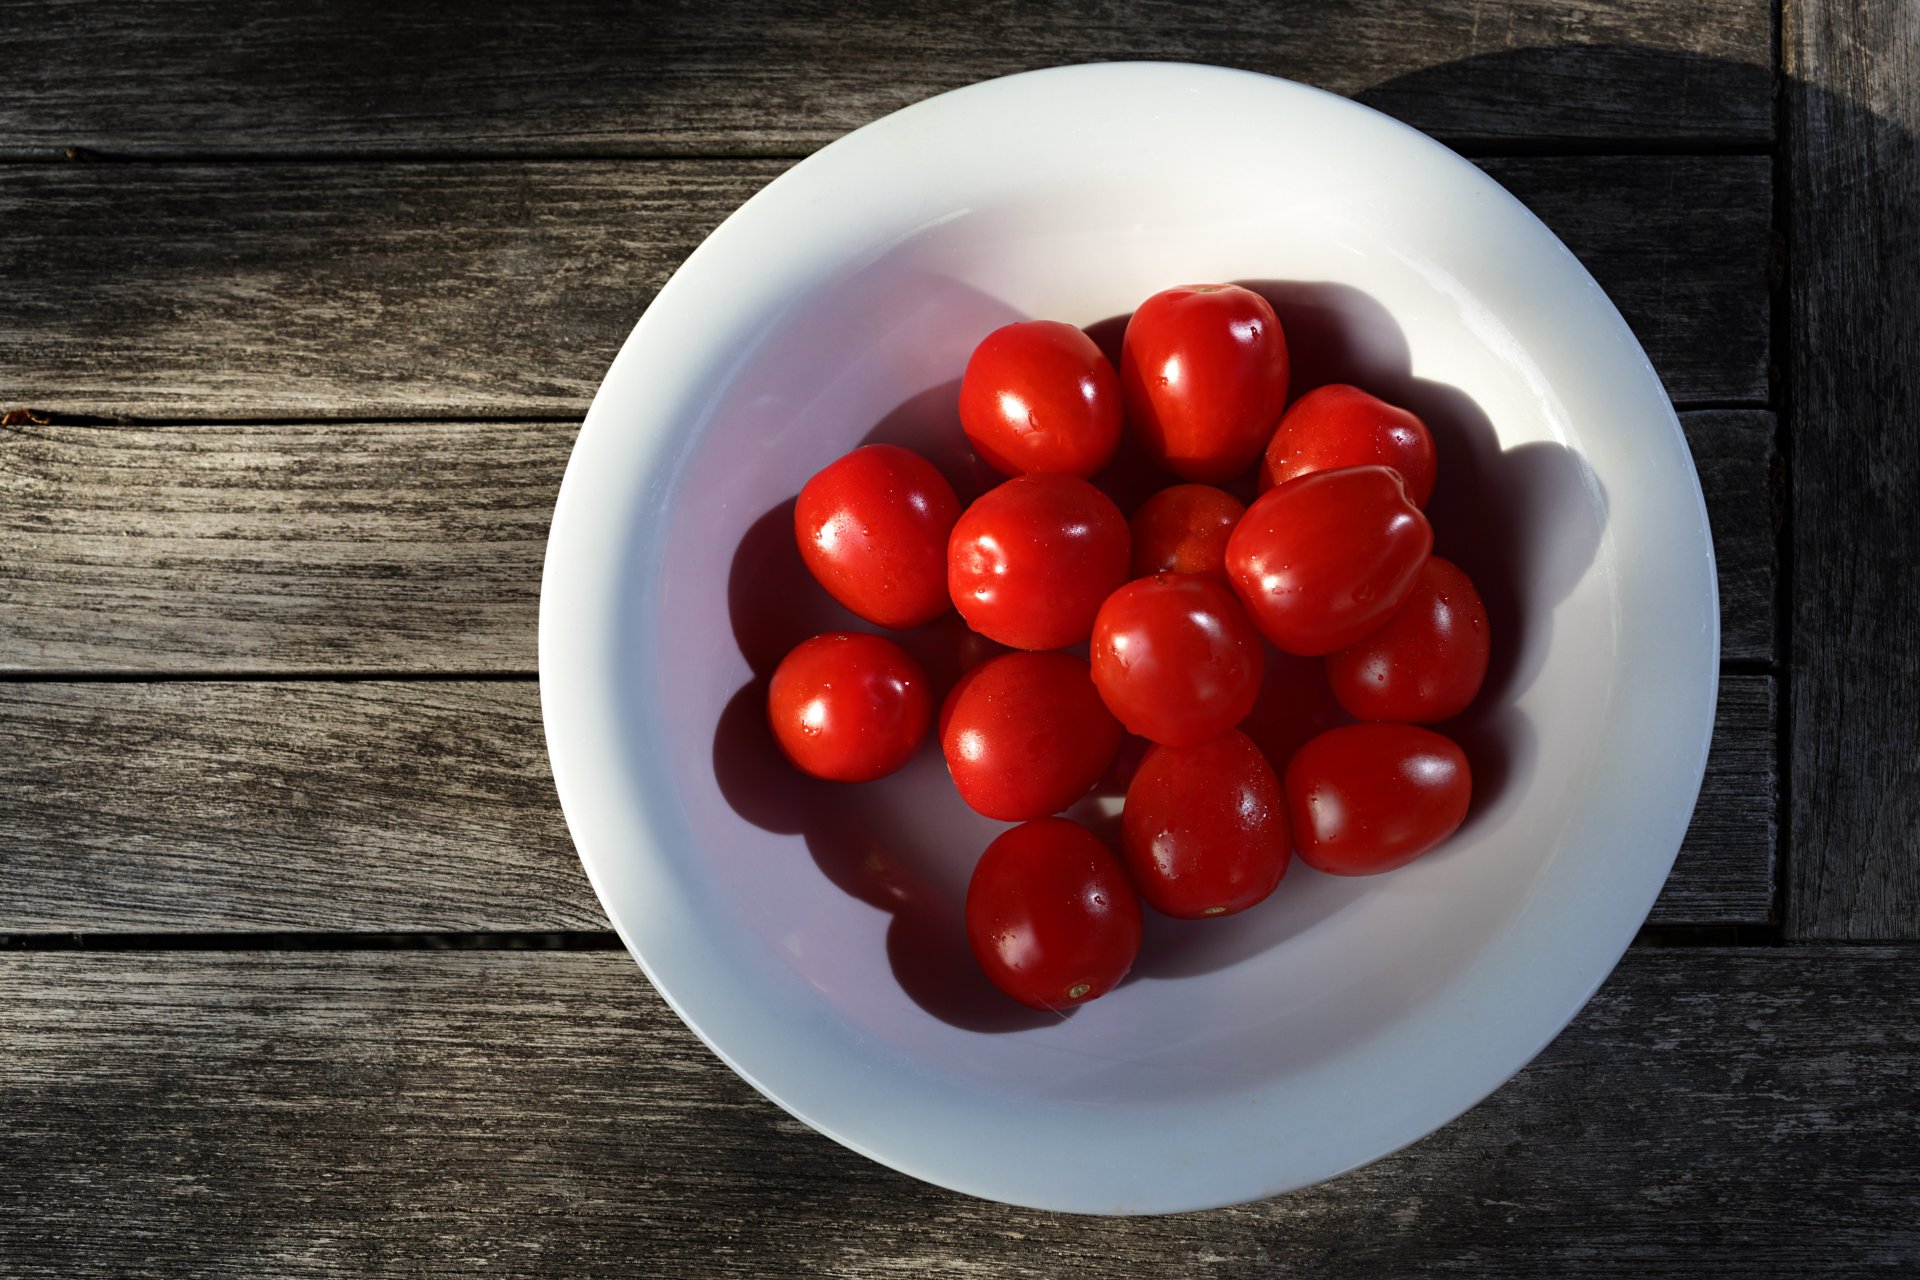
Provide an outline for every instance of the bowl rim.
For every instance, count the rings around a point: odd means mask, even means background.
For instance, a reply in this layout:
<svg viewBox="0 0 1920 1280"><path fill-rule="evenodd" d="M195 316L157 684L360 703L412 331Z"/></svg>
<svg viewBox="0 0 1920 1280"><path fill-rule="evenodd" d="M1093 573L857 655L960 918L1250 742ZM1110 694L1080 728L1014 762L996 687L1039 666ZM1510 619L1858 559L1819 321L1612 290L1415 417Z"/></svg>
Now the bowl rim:
<svg viewBox="0 0 1920 1280"><path fill-rule="evenodd" d="M1097 1213L1181 1212L1255 1200L1311 1184L1384 1157L1449 1123L1512 1078L1573 1020L1619 961L1668 877L1704 776L1719 677L1719 616L1712 544L1701 489L1676 415L1640 345L1592 277L1529 210L1470 162L1409 126L1338 95L1259 73L1190 63L1118 62L1055 67L979 82L910 105L854 131L798 162L744 202L682 264L637 321L597 391L575 443L556 502L544 563L539 616L538 661L543 721L555 785L576 850L615 931L669 1006L705 1044L755 1089L812 1128L893 1169L956 1191L1042 1210ZM1501 1043L1496 1066L1482 1066L1388 1136L1335 1156L1323 1152L1313 1170L1231 1178L1176 1177L1160 1195L1120 1192L1119 1184L1066 1188L1044 1195L1010 1191L992 1176L901 1140L897 1109L879 1107L880 1121L799 1083L764 1043L743 1044L708 993L665 977L685 939L664 938L662 926L632 909L633 897L615 887L635 853L633 843L609 838L604 776L586 743L606 741L606 706L592 674L604 662L589 629L572 624L596 608L573 565L595 545L595 508L607 491L597 474L604 438L620 428L613 403L629 394L643 356L676 311L693 305L700 283L749 224L781 214L780 206L842 160L907 127L974 109L998 96L1056 89L1065 94L1107 93L1138 103L1159 95L1228 86L1307 101L1387 144L1441 154L1494 201L1560 249L1626 357L1656 394L1691 489L1692 510L1675 513L1699 529L1698 555L1690 546L1673 575L1697 596L1692 610L1661 628L1684 645L1680 690L1692 696L1693 735L1676 735L1657 756L1669 788L1659 811L1639 817L1631 878L1616 884L1597 920L1585 926L1586 950L1531 1013L1530 1033ZM858 1092L885 1094L891 1086L867 1076Z"/></svg>

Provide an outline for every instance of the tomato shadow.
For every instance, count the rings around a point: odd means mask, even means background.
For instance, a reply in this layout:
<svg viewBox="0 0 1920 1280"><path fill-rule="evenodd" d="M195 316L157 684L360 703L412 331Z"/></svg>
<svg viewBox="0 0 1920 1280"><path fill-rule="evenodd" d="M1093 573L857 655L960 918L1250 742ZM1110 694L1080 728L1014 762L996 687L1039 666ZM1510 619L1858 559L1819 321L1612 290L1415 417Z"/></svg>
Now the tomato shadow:
<svg viewBox="0 0 1920 1280"><path fill-rule="evenodd" d="M1058 1022L1061 1017L1021 1007L992 986L971 955L964 932L963 901L971 859L952 857L953 845L928 836L940 817L925 802L925 793L938 786L951 792L939 754L929 742L899 776L858 786L822 782L800 774L780 755L765 718L766 680L760 677L742 687L725 706L712 744L714 774L724 799L741 818L767 831L800 837L824 877L841 892L891 915L885 942L887 964L903 992L929 1015L966 1030L989 1033L1015 1031Z"/></svg>
<svg viewBox="0 0 1920 1280"><path fill-rule="evenodd" d="M974 452L961 426L958 410L960 379L955 378L910 397L885 415L861 440L860 444L890 444L908 448L928 459L952 484L963 507L1005 479Z"/></svg>
<svg viewBox="0 0 1920 1280"><path fill-rule="evenodd" d="M735 550L728 579L728 609L735 642L755 676L729 699L713 732L712 767L721 796L736 815L764 831L800 837L824 877L840 891L892 915L886 934L887 962L902 991L927 1013L952 1025L979 1032L1012 1031L1059 1021L1059 1015L1026 1010L992 987L973 960L964 935L963 892L975 858L1000 828L966 809L951 786L938 750L930 741L902 772L876 782L852 786L815 780L798 772L782 756L766 723L766 683L785 653L811 635L830 630L877 630L832 600L804 568L793 535L794 500L774 505L751 524ZM937 696L973 666L1002 651L950 613L926 626L890 635L923 662ZM874 436L911 446L934 401L926 396L924 404L888 417Z"/></svg>
<svg viewBox="0 0 1920 1280"><path fill-rule="evenodd" d="M1581 581L1598 555L1607 516L1605 489L1579 452L1557 441L1531 441L1503 449L1497 430L1478 403L1456 387L1413 375L1406 335L1385 307L1363 291L1343 284L1259 280L1240 282L1267 297L1283 323L1293 361L1293 397L1326 383L1351 382L1419 414L1433 435L1441 469L1428 510L1435 533L1435 552L1457 563L1472 578L1486 606L1494 642L1486 683L1471 709L1439 729L1462 742L1474 770L1475 796L1469 826L1527 783L1535 759L1538 736L1516 704L1542 670L1549 647L1553 610Z"/></svg>

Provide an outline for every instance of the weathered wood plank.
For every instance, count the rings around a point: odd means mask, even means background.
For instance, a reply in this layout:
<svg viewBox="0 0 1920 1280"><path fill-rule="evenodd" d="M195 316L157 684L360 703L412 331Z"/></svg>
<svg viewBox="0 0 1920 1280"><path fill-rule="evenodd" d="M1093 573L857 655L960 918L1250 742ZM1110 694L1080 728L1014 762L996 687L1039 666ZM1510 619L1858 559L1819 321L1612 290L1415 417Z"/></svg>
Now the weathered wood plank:
<svg viewBox="0 0 1920 1280"><path fill-rule="evenodd" d="M450 1270L574 1276L642 1265L649 1274L696 1276L787 1272L850 1277L957 1273L1041 1278L1079 1267L1149 1276L1795 1277L1908 1273L1920 1266L1920 1167L1909 1157L1920 1134L1910 1083L1920 1068L1920 953L1912 950L1634 950L1575 1023L1526 1070L1466 1116L1398 1155L1314 1189L1214 1213L1127 1219L1072 1217L1007 1208L922 1185L833 1145L755 1095L681 1027L624 955L571 953L0 954L0 1083L7 1099L0 1156L0 1250L10 1276L396 1276Z"/></svg>
<svg viewBox="0 0 1920 1280"><path fill-rule="evenodd" d="M521 154L802 153L889 111L945 89L1017 71L1071 62L1153 58L1238 65L1358 95L1433 133L1462 138L1584 139L1605 138L1763 142L1771 138L1769 6L1759 0L1705 0L1684 14L1657 0L1603 0L1573 8L1532 0L1497 5L1441 0L1411 9L1382 0L1278 6L1231 0L1198 10L1163 0L1118 5L1082 0L1039 10L1012 0L967 0L932 11L865 0L825 7L767 1L609 6L584 0L485 6L448 23L442 9L422 3L313 7L284 0L254 5L30 0L0 9L8 50L9 93L0 98L0 154L46 156L74 146L109 153L396 155L432 150Z"/></svg>
<svg viewBox="0 0 1920 1280"><path fill-rule="evenodd" d="M0 406L27 405L66 414L167 420L558 415L582 412L619 343L662 282L714 225L783 167L778 161L718 161L446 164L13 166L0 183L0 276L9 286L0 318ZM1766 394L1769 167L1764 157L1588 157L1486 161L1485 168L1530 204L1582 256L1628 317L1678 400L1762 400Z"/></svg>
<svg viewBox="0 0 1920 1280"><path fill-rule="evenodd" d="M1920 939L1920 527L1912 516L1920 462L1913 435L1920 408L1920 22L1920 10L1909 0L1790 0L1785 7L1783 43L1788 58L1791 192L1792 598L1792 825L1787 927L1797 939Z"/></svg>
<svg viewBox="0 0 1920 1280"><path fill-rule="evenodd" d="M534 683L438 682L85 684L17 683L0 688L0 934L39 931L503 931L607 927L573 852L553 791Z"/></svg>
<svg viewBox="0 0 1920 1280"><path fill-rule="evenodd" d="M511 673L534 669L537 599L547 521L575 430L566 424L401 424L220 425L193 429L27 425L0 431L0 668L39 672L342 672ZM1725 655L1767 659L1773 652L1773 538L1767 482L1773 418L1760 412L1703 412L1683 416L1709 502L1720 566Z"/></svg>
<svg viewBox="0 0 1920 1280"><path fill-rule="evenodd" d="M1774 479L1776 419L1769 413L1746 411L1701 411L1680 416L1700 479L1713 535L1720 603L1722 658L1729 660L1772 660L1776 649L1777 542L1780 517Z"/></svg>
<svg viewBox="0 0 1920 1280"><path fill-rule="evenodd" d="M581 413L625 333L674 268L723 217L785 166L770 161L657 164L18 167L0 184L0 278L9 281L8 305L0 314L0 404L30 404L78 414L208 418L449 416Z"/></svg>
<svg viewBox="0 0 1920 1280"><path fill-rule="evenodd" d="M1774 918L1776 885L1774 873L1778 799L1777 775L1778 741L1775 687L1771 677L1722 675L1707 772L1689 828L1673 870L1648 919L1653 923L1767 923Z"/></svg>
<svg viewBox="0 0 1920 1280"><path fill-rule="evenodd" d="M0 932L533 931L605 928L604 918L577 863L552 789L535 686L532 682L0 683ZM1774 725L1770 679L1729 676L1724 688L1712 762L1691 833L1653 920L1660 922L1765 922L1771 907Z"/></svg>
<svg viewBox="0 0 1920 1280"><path fill-rule="evenodd" d="M570 424L407 423L183 428L23 426L0 432L0 669L39 671L353 671L490 673L533 671L539 584L548 522L575 431Z"/></svg>

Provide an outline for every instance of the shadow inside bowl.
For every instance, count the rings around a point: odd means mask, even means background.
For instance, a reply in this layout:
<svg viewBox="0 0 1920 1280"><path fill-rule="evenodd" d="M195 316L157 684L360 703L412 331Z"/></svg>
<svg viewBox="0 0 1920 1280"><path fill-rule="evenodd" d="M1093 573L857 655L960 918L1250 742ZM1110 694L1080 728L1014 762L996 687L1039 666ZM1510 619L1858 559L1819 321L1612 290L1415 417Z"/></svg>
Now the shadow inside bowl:
<svg viewBox="0 0 1920 1280"><path fill-rule="evenodd" d="M772 737L765 715L766 681L761 677L741 688L723 711L713 742L713 766L722 794L740 817L767 831L800 835L819 870L839 890L892 916L886 935L887 962L903 991L925 1012L952 1025L976 1032L1014 1031L1059 1021L1061 1015L1041 1013L1015 1004L993 988L970 955L963 924L964 878L956 889L952 863L926 856L932 845L906 814L874 800L891 779L855 786L824 782L801 775L784 759ZM908 771L945 770L936 750L929 742L907 767Z"/></svg>

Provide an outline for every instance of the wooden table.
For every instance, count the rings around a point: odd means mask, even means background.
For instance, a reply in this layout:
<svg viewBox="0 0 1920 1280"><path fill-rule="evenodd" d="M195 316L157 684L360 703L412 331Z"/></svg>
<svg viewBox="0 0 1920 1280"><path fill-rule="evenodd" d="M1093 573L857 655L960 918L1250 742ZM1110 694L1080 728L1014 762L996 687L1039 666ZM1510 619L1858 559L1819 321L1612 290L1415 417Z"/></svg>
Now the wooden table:
<svg viewBox="0 0 1920 1280"><path fill-rule="evenodd" d="M1920 685L1916 685L1920 360L1920 7L1915 0L1656 0L1147 4L965 0L915 18L878 3L595 6L563 0L463 13L423 4L12 2L0 5L0 694L0 1276L576 1274L1016 1274L1866 1275L1920 1272ZM1394 1158L1307 1192L1212 1214L1106 1222L1006 1209L923 1186L842 1150L764 1102L694 1041L617 947L572 854L546 771L535 684L535 611L544 529L577 420L614 350L653 292L712 225L795 158L883 112L951 86L1036 65L1145 56L1245 65L1348 92L1454 144L1539 212L1618 300L1679 407L1707 494L1720 562L1725 649L1715 751L1691 834L1646 930L1594 1002L1536 1063L1470 1114Z"/></svg>

